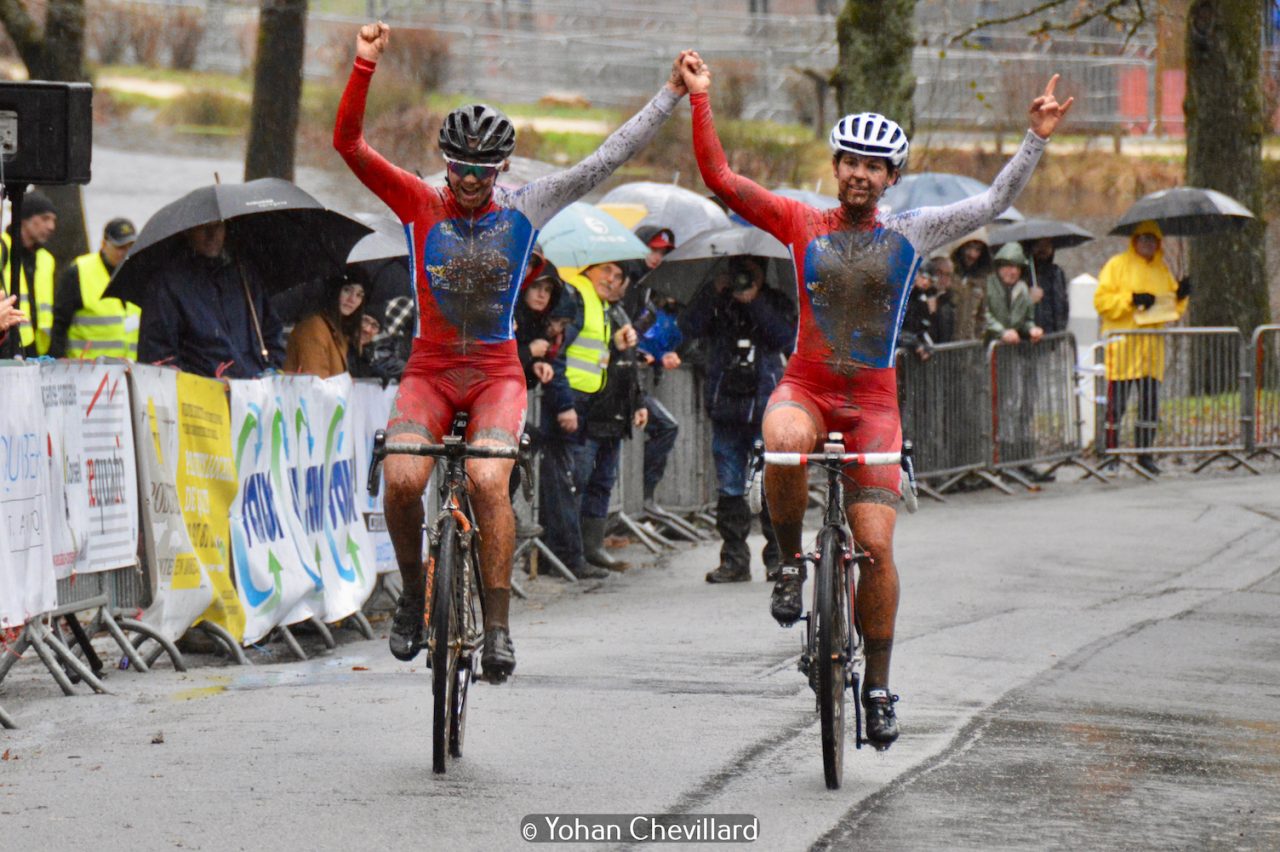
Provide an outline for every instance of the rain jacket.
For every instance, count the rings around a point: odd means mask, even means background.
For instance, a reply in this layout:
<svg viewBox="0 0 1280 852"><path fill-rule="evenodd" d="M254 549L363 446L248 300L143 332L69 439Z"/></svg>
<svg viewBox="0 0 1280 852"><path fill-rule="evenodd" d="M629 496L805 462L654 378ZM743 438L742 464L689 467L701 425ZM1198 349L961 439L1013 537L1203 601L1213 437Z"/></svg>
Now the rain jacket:
<svg viewBox="0 0 1280 852"><path fill-rule="evenodd" d="M1035 325L1034 314L1034 305L1031 300L1029 288L1024 278L1020 278L1011 288L1001 282L996 271L1001 262L1014 262L1025 272L1025 258L1019 243L1009 243L1001 247L997 254L986 282L986 305L983 338L985 344L997 339L1008 329L1016 330L1024 341L1029 339L1031 328Z"/></svg>
<svg viewBox="0 0 1280 852"><path fill-rule="evenodd" d="M1158 248L1152 259L1148 261L1138 254L1134 242L1139 235L1151 234L1162 240L1163 236L1158 224L1149 221L1141 223L1133 233L1128 250L1109 259L1101 271L1093 303L1102 320L1101 331L1102 336L1133 329L1160 329L1161 325L1139 325L1135 320L1135 309L1132 299L1134 293L1147 293L1157 296L1176 293L1178 285L1163 259L1162 247ZM1158 335L1136 335L1108 343L1105 357L1107 378L1111 381L1125 381L1148 377L1163 380L1165 366L1164 340ZM1179 318L1185 313L1189 298L1176 300L1176 308Z"/></svg>
<svg viewBox="0 0 1280 852"><path fill-rule="evenodd" d="M991 255L987 243L988 235L986 227L982 227L961 240L951 255L954 271L950 288L950 299L955 316L951 339L955 341L968 341L978 339L982 328L985 307L986 279L991 270ZM970 242L978 242L982 248L982 253L973 267L967 267L963 260L963 246Z"/></svg>

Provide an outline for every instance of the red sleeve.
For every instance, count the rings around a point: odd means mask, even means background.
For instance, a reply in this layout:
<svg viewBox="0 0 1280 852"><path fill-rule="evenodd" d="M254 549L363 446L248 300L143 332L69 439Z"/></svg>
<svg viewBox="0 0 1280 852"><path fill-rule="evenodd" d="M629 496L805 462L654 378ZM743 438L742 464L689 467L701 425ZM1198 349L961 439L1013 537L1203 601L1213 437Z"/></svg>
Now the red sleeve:
<svg viewBox="0 0 1280 852"><path fill-rule="evenodd" d="M363 120L369 84L376 64L357 57L339 105L335 123L333 145L355 175L405 222L412 219L422 186L421 180L411 173L393 165L368 145L363 136Z"/></svg>
<svg viewBox="0 0 1280 852"><path fill-rule="evenodd" d="M693 126L693 143L696 157L704 183L735 212L748 222L772 234L785 244L790 243L787 225L796 209L805 207L800 202L773 194L756 183L733 172L729 167L721 144L715 130L711 107L707 93L695 93L690 96Z"/></svg>

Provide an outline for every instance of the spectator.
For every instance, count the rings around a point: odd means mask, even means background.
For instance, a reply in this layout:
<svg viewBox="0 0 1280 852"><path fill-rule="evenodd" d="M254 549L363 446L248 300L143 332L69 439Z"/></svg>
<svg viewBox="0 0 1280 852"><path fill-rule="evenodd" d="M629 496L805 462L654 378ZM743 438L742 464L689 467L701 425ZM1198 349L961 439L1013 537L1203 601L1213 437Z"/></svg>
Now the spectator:
<svg viewBox="0 0 1280 852"><path fill-rule="evenodd" d="M761 426L767 402L784 371L784 355L793 347L796 327L795 307L780 292L765 286L765 261L760 258L742 256L734 258L695 296L679 323L687 338L704 338L707 344L707 373L704 385L704 401L712 422L714 454L718 487L717 528L722 540L719 566L705 575L708 583L750 581L750 552L746 543L752 520L745 494L752 446L761 436ZM768 580L774 580L782 560L766 505L759 516L766 543L762 556Z"/></svg>
<svg viewBox="0 0 1280 852"><path fill-rule="evenodd" d="M1034 265L1030 294L1035 307L1035 323L1047 334L1066 331L1069 319L1069 295L1064 270L1054 262L1055 248L1051 239L1043 238L1031 244L1030 253Z"/></svg>
<svg viewBox="0 0 1280 852"><path fill-rule="evenodd" d="M358 358L363 347L361 339L363 321L364 285L343 277L335 277L327 283L325 298L320 309L305 318L295 326L288 340L284 365L285 372L308 374L326 378L348 372L352 353Z"/></svg>
<svg viewBox="0 0 1280 852"><path fill-rule="evenodd" d="M153 280L143 311L139 345L139 362L168 364L198 375L253 379L267 369L280 369L284 360L282 325L267 300L261 274L247 260L237 257L225 223L220 221L190 228L184 234L184 242Z"/></svg>
<svg viewBox="0 0 1280 852"><path fill-rule="evenodd" d="M553 354L548 329L550 312L560 301L565 286L553 264L536 254L531 257L520 299L515 312L517 350L526 379L526 386L530 388L552 381L554 374L552 364Z"/></svg>
<svg viewBox="0 0 1280 852"><path fill-rule="evenodd" d="M996 341L1010 346L1026 341L1038 343L1044 331L1034 323L1034 307L1024 276L1026 260L1019 243L1008 243L1001 247L992 264L994 270L988 280L986 298L986 319L983 339L985 343ZM1035 455L1035 443L1033 415L1036 391L1035 362L1028 358L1016 358L1010 367L999 371L1000 380L996 435L1001 459L1027 459ZM1043 474L1030 465L1022 465L1017 470L1033 483L1051 481L1052 474Z"/></svg>
<svg viewBox="0 0 1280 852"><path fill-rule="evenodd" d="M24 250L21 254L21 272L19 286L13 287L10 264L11 234L7 229L0 238L0 258L5 292L19 295L16 305L25 318L20 324L16 340L10 340L11 353L33 357L48 354L51 343L55 281L55 259L45 246L56 230L57 214L52 202L42 193L34 191L26 194L22 204L19 234Z"/></svg>
<svg viewBox="0 0 1280 852"><path fill-rule="evenodd" d="M12 327L18 325L26 320L25 314L15 306L17 295L0 296L0 348L6 347L9 342L9 332Z"/></svg>
<svg viewBox="0 0 1280 852"><path fill-rule="evenodd" d="M105 226L100 251L76 258L59 277L54 299L53 322L49 354L56 358L75 358L103 356L136 360L141 310L137 305L112 298L102 298L115 269L128 253L137 237L137 230L128 218L114 218Z"/></svg>
<svg viewBox="0 0 1280 852"><path fill-rule="evenodd" d="M934 342L932 335L934 323L938 308L937 294L931 273L922 265L917 271L914 279L912 292L908 297L901 334L898 343L899 348L911 351L922 361L929 360Z"/></svg>
<svg viewBox="0 0 1280 852"><path fill-rule="evenodd" d="M1043 330L1036 323L1029 289L1023 278L1026 259L1019 244L1009 243L1001 247L992 264L993 270L986 283L984 341L988 343L997 339L1004 343L1013 344L1027 340L1037 343L1043 335Z"/></svg>
<svg viewBox="0 0 1280 852"><path fill-rule="evenodd" d="M1141 328L1158 329L1181 317L1187 308L1191 294L1191 281L1176 281L1163 260L1162 233L1157 223L1147 220L1134 229L1128 250L1109 259L1101 271L1094 297L1094 305L1102 320L1101 333L1104 339L1119 332ZM1117 449L1119 428L1130 398L1136 394L1138 398L1138 414L1134 435L1136 448L1145 451L1154 445L1159 421L1159 393L1165 366L1164 340L1157 336L1120 336L1106 346L1105 366L1108 383L1105 441L1107 449ZM1153 476L1162 472L1149 452L1140 452L1136 463Z"/></svg>
<svg viewBox="0 0 1280 852"><path fill-rule="evenodd" d="M955 320L952 340L959 341L977 340L981 337L987 281L991 268L990 251L987 242L987 232L985 228L981 228L954 251L951 257L954 267L951 283L951 301L954 308Z"/></svg>
<svg viewBox="0 0 1280 852"><path fill-rule="evenodd" d="M678 353L681 337L675 317L674 300L655 298L645 279L676 246L673 230L664 227L642 226L634 231L650 250L642 261L629 261L622 265L630 283L622 304L628 316L635 318L635 327L641 338L638 347L643 362L653 368L654 382L660 381L663 370L677 369L682 362ZM643 405L649 415L645 427L643 490L644 505L647 511L662 512L654 498L656 489L664 474L668 459L678 437L679 423L666 407L652 394L644 393Z"/></svg>
<svg viewBox="0 0 1280 852"><path fill-rule="evenodd" d="M937 293L937 310L933 317L933 327L930 335L935 343L947 343L955 340L956 310L952 289L954 265L949 257L942 255L931 258L924 266L930 275Z"/></svg>
<svg viewBox="0 0 1280 852"><path fill-rule="evenodd" d="M384 322L389 312L396 310L392 303L403 300L407 314L412 314L412 308L407 297L398 297L391 302L370 303L366 290L366 307L361 320L361 328L358 343L353 342L348 351L348 372L355 378L372 378L380 380L384 386L399 379L407 362L407 356L411 338L403 335L388 334Z"/></svg>

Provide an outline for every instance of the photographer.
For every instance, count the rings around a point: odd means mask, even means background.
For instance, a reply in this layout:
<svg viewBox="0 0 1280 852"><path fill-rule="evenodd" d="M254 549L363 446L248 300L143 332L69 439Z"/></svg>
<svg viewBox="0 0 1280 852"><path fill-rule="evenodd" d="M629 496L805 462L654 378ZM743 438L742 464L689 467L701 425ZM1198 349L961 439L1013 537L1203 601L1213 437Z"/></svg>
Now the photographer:
<svg viewBox="0 0 1280 852"><path fill-rule="evenodd" d="M705 403L713 424L713 448L718 482L717 527L723 541L719 566L705 576L708 583L737 582L750 580L750 552L746 543L752 519L745 496L750 453L754 441L759 438L767 401L784 371L784 356L794 345L796 319L794 306L779 291L765 286L766 260L757 257L739 256L732 258L695 297L678 323L685 337L705 339L706 352ZM769 580L782 562L766 509L761 512L761 525L767 542L762 555Z"/></svg>

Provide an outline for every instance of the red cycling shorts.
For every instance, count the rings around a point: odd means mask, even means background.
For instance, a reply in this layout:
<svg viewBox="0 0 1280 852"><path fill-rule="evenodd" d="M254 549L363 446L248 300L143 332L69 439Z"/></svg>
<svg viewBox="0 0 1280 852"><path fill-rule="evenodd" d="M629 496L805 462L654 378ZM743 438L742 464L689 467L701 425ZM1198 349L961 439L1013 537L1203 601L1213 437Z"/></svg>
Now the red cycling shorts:
<svg viewBox="0 0 1280 852"><path fill-rule="evenodd" d="M438 442L449 433L456 412L465 411L469 414L466 440L494 439L515 447L523 429L527 400L525 383L514 340L499 344L471 344L465 352L415 339L410 358L402 376L386 430L389 439L413 434L432 442Z"/></svg>
<svg viewBox="0 0 1280 852"><path fill-rule="evenodd" d="M818 427L819 435L816 449L823 444L827 433L840 431L847 452L900 452L902 440L895 368L864 368L847 375L835 372L823 363L794 357L789 362L783 377L770 398L767 411L784 406L795 406L804 410ZM895 504L901 496L901 469L898 465L853 466L847 471L858 487L846 489L846 503L872 503Z"/></svg>

